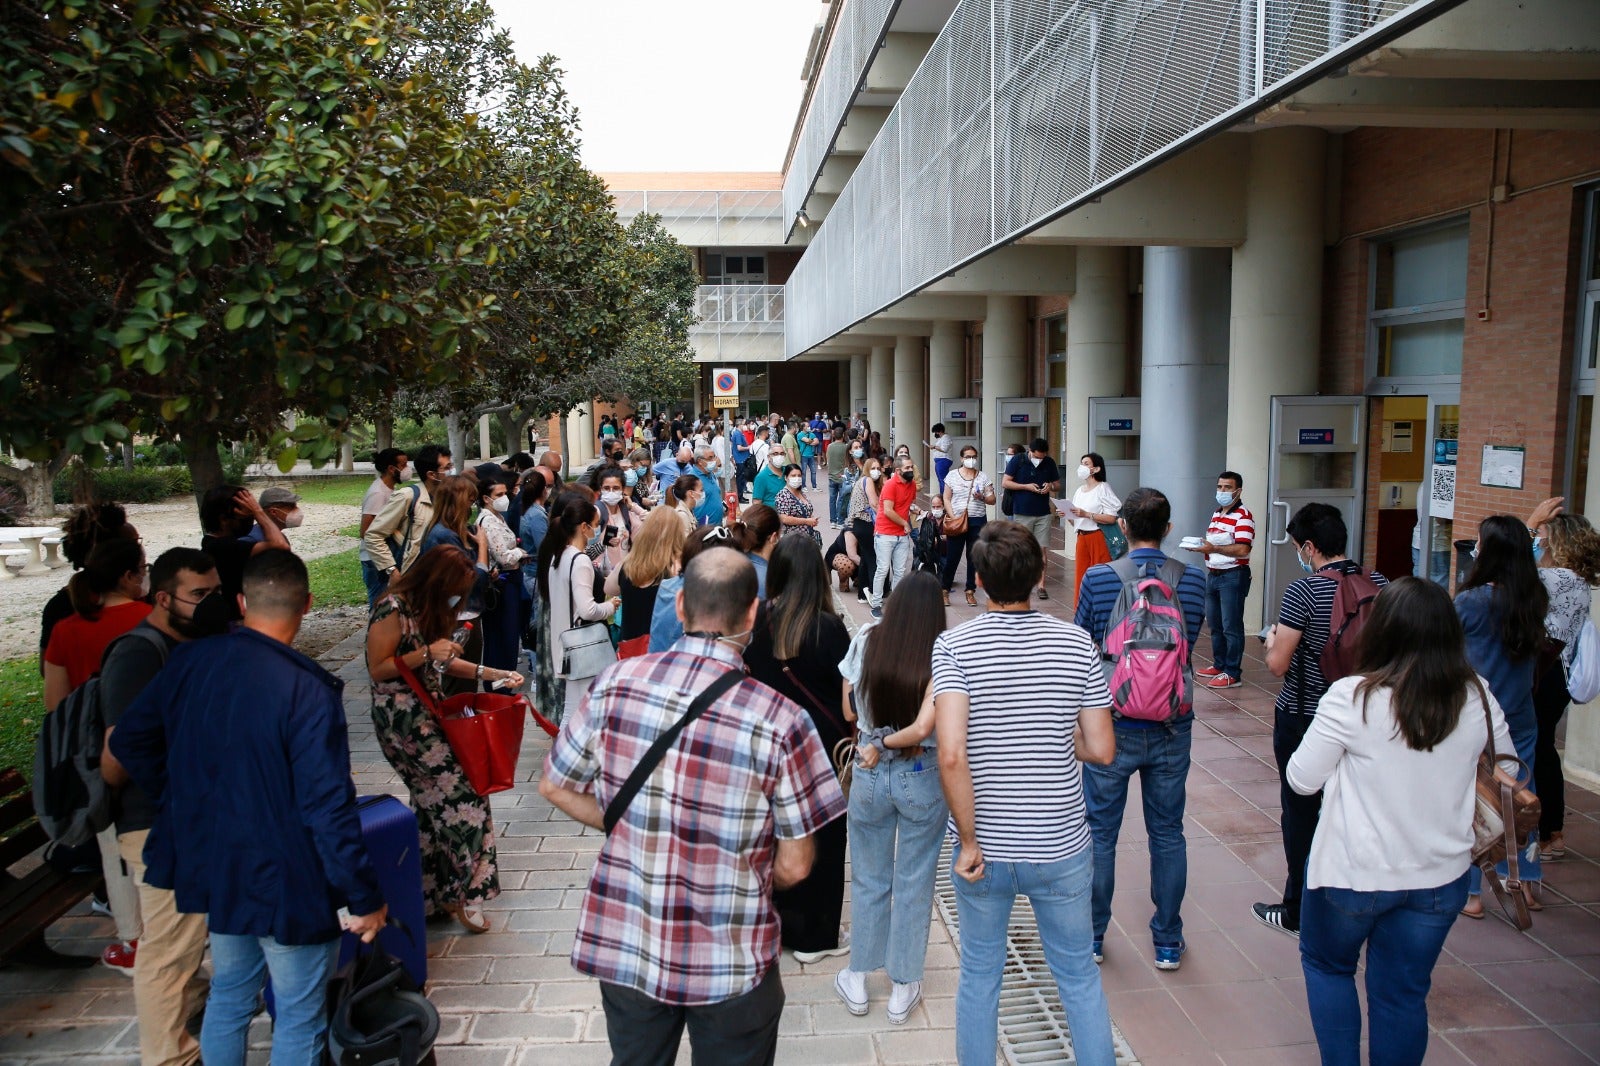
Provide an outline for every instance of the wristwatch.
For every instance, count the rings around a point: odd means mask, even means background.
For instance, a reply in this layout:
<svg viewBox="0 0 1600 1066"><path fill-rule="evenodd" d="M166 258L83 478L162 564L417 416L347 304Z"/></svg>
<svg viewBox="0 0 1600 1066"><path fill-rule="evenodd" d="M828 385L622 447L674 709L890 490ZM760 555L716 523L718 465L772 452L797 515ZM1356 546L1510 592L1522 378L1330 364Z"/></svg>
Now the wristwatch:
<svg viewBox="0 0 1600 1066"><path fill-rule="evenodd" d="M383 576L387 579L399 570L398 566L392 566L383 571Z"/></svg>

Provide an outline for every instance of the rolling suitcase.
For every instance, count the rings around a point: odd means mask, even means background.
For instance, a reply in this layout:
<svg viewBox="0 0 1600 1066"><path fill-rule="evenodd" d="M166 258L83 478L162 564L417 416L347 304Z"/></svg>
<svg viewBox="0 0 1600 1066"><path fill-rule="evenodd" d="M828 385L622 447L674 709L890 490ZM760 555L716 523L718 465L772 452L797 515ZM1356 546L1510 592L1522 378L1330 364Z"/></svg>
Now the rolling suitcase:
<svg viewBox="0 0 1600 1066"><path fill-rule="evenodd" d="M363 837L388 909L390 924L378 935L378 942L399 962L418 987L425 987L427 975L427 949L418 828L414 812L399 798L388 795L359 796L357 803ZM342 934L336 969L341 969L355 957L359 939L351 933ZM270 978L265 986L265 999L269 1012L275 1012Z"/></svg>

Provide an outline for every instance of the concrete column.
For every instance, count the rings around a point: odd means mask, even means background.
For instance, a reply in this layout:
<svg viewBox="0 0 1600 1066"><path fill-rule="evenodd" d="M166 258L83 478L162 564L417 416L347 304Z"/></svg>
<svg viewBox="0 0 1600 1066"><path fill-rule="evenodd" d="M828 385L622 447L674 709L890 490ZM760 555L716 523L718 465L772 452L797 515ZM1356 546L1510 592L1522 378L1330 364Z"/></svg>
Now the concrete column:
<svg viewBox="0 0 1600 1066"><path fill-rule="evenodd" d="M1224 428L1228 389L1229 250L1182 247L1148 247L1144 254L1141 480L1166 494L1172 503L1173 537L1201 535L1214 508L1215 477L1227 462Z"/></svg>
<svg viewBox="0 0 1600 1066"><path fill-rule="evenodd" d="M1272 396L1316 393L1322 290L1325 132L1314 128L1274 129L1248 139L1250 158L1245 199L1247 240L1232 251L1232 274L1226 466L1244 476L1246 501L1258 518L1258 535L1265 539L1271 501L1267 498ZM1266 621L1266 581L1256 580L1246 604L1247 629L1253 630Z"/></svg>
<svg viewBox="0 0 1600 1066"><path fill-rule="evenodd" d="M868 396L868 383L870 360L870 354L856 354L849 359L849 402L846 409L852 415L857 413L858 403L866 403Z"/></svg>
<svg viewBox="0 0 1600 1066"><path fill-rule="evenodd" d="M1087 403L1092 396L1122 396L1126 383L1128 288L1128 249L1119 246L1082 246L1077 250L1077 288L1071 299L1067 318L1066 395L1064 402L1065 445L1059 458L1064 467L1075 467L1077 458L1091 447ZM1136 486L1119 484L1111 486L1123 497ZM1075 546L1075 538L1068 537L1069 555Z"/></svg>
<svg viewBox="0 0 1600 1066"><path fill-rule="evenodd" d="M928 372L928 398L927 417L930 424L940 419L940 402L945 399L965 396L966 387L963 383L964 355L964 324L960 322L935 322L929 345Z"/></svg>
<svg viewBox="0 0 1600 1066"><path fill-rule="evenodd" d="M839 361L836 365L838 384L838 402L835 411L836 418L848 421L852 398L850 394L853 378L854 358L849 358Z"/></svg>
<svg viewBox="0 0 1600 1066"><path fill-rule="evenodd" d="M888 448L891 431L889 410L894 381L893 349L888 346L874 346L871 351L867 380L868 418L873 430L879 432L884 443Z"/></svg>
<svg viewBox="0 0 1600 1066"><path fill-rule="evenodd" d="M478 427L478 438L480 457L480 462L486 462L492 458L492 441L489 415L482 415L479 420Z"/></svg>
<svg viewBox="0 0 1600 1066"><path fill-rule="evenodd" d="M1003 469L1002 452L1009 443L1027 441L1027 431L1000 427L997 399L1026 395L1026 355L1028 347L1028 326L1026 297L991 295L987 298L986 318L982 346L982 414L980 463L984 469L994 471L996 478Z"/></svg>
<svg viewBox="0 0 1600 1066"><path fill-rule="evenodd" d="M1600 699L1574 709L1567 715L1563 766L1566 776L1593 788L1600 787L1600 713ZM1585 499L1591 501L1600 500L1600 465L1591 458L1600 454L1600 419L1593 419L1589 443L1590 460ZM1600 594L1591 594L1591 617L1600 618Z"/></svg>
<svg viewBox="0 0 1600 1066"><path fill-rule="evenodd" d="M575 410L576 418L569 418L569 431L571 438L568 443L572 454L566 457L570 469L580 469L592 459L595 449L595 421L592 403L587 402L579 405Z"/></svg>
<svg viewBox="0 0 1600 1066"><path fill-rule="evenodd" d="M926 374L923 357L924 340L920 335L897 336L894 352L894 380L895 416L893 429L895 445L908 444L919 471L925 473L932 469L927 450L920 445L928 431Z"/></svg>

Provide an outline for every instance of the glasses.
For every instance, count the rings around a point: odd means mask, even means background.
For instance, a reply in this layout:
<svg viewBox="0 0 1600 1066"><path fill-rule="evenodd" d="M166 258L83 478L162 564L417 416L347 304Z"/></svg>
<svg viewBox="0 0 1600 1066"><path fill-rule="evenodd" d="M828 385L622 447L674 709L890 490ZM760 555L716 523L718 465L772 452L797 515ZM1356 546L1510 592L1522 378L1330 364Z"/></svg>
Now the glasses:
<svg viewBox="0 0 1600 1066"><path fill-rule="evenodd" d="M730 533L724 526L713 526L707 528L705 532L701 534L702 543L708 543L713 541L726 540L730 538Z"/></svg>

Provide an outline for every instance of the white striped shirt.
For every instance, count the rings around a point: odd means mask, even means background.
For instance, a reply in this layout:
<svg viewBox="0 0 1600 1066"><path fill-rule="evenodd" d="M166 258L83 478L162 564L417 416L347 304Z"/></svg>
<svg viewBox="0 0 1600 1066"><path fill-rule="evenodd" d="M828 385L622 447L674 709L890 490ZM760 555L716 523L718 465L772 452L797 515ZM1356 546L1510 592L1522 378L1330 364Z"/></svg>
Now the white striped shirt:
<svg viewBox="0 0 1600 1066"><path fill-rule="evenodd" d="M1110 706L1111 698L1092 640L1082 628L1039 612L988 612L938 637L933 650L934 693L961 692L970 698L966 748L974 787L976 836L987 860L1044 863L1072 857L1090 844L1082 786L1082 770L1075 753L1074 732L1081 709Z"/></svg>

